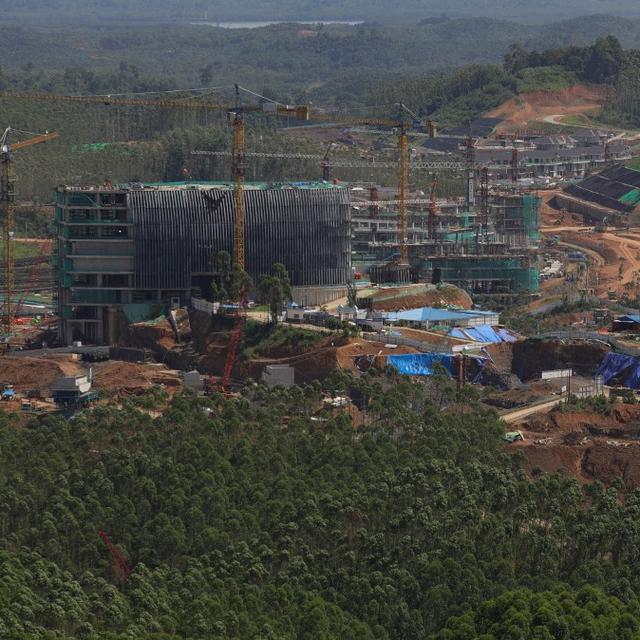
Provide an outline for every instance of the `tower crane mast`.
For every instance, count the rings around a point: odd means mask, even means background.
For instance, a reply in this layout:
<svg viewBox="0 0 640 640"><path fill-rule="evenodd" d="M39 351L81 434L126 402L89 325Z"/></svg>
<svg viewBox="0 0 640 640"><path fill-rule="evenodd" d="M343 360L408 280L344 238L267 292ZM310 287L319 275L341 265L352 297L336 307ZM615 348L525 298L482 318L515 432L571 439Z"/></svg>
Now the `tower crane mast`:
<svg viewBox="0 0 640 640"><path fill-rule="evenodd" d="M245 131L244 116L240 98L240 86L235 85L236 104L233 114L233 145L232 168L232 178L234 182L234 212L235 216L234 225L234 264L241 270L245 270L245 210L244 191L246 164L245 153Z"/></svg>
<svg viewBox="0 0 640 640"><path fill-rule="evenodd" d="M429 239L435 239L436 235L436 227L438 208L436 200L436 196L438 181L437 176L434 174L432 181L430 193L429 213L428 224Z"/></svg>

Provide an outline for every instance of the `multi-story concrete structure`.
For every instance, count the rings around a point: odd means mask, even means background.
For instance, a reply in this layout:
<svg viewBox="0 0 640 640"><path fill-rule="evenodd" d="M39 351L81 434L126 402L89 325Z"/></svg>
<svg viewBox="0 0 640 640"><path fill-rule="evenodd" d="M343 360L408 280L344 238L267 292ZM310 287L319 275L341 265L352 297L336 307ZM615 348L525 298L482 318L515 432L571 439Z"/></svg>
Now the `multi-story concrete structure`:
<svg viewBox="0 0 640 640"><path fill-rule="evenodd" d="M225 183L174 183L166 184L81 188L61 186L56 191L56 261L61 341L66 342L77 339L100 343L115 343L128 323L154 317L170 306L187 304L193 292L202 293L210 286L213 274L212 258L220 250L233 251L233 186ZM324 183L297 183L282 185L248 184L245 192L246 214L246 268L255 281L276 262L282 262L288 269L292 284L307 300L329 298L351 278L351 251L349 195L346 189Z"/></svg>

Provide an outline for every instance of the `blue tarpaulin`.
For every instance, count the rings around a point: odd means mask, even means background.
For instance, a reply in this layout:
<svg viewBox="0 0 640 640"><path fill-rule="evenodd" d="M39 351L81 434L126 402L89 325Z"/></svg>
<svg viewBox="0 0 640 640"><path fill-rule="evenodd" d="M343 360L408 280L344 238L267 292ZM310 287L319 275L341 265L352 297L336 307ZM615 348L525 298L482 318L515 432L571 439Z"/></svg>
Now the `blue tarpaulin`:
<svg viewBox="0 0 640 640"><path fill-rule="evenodd" d="M517 342L518 338L512 334L512 333L505 329L498 329L497 334L502 338L503 342L511 343L516 342Z"/></svg>
<svg viewBox="0 0 640 640"><path fill-rule="evenodd" d="M619 378L622 384L629 388L636 389L640 389L640 360L631 356L611 352L606 354L595 376L602 376L605 384L615 378Z"/></svg>
<svg viewBox="0 0 640 640"><path fill-rule="evenodd" d="M387 356L387 364L397 370L400 374L409 375L422 375L427 376L433 374L434 364L441 364L451 375L452 371L452 356L448 354L419 353L421 354L392 355Z"/></svg>
<svg viewBox="0 0 640 640"><path fill-rule="evenodd" d="M517 338L507 330L503 329L496 329L489 325L477 325L479 326L469 327L464 329L458 328L454 328L449 332L449 336L462 339L485 343L515 342Z"/></svg>

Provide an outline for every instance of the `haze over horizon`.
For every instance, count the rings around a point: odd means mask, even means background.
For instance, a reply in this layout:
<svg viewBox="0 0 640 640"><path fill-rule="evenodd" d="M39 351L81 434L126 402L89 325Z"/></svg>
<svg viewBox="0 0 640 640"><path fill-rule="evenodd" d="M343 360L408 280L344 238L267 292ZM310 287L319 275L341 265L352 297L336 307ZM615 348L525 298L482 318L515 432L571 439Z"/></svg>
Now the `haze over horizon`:
<svg viewBox="0 0 640 640"><path fill-rule="evenodd" d="M286 20L360 20L390 23L414 22L442 17L487 17L541 23L594 14L603 14L630 17L640 16L640 4L631 0L570 0L560 3L555 0L542 0L532 3L521 0L454 0L444 3L439 0L375 0L371 2L363 0L330 0L321 4L308 0L239 0L232 2L225 0L187 0L177 3L166 0L112 0L104 2L75 0L62 0L53 7L43 0L25 0L18 5L3 0L0 5L4 21L19 19L28 22L50 21L57 23L138 21L153 22L170 20L247 21Z"/></svg>

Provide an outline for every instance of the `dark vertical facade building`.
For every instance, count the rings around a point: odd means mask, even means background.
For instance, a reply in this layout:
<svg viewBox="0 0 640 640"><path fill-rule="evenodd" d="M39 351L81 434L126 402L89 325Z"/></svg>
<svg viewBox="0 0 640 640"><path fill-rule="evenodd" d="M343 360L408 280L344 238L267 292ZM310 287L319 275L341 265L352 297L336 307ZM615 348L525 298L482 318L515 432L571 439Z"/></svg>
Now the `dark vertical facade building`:
<svg viewBox="0 0 640 640"><path fill-rule="evenodd" d="M233 253L233 186L225 183L172 183L116 188L84 188L59 187L56 192L56 261L61 338L65 343L75 339L101 343L116 342L123 321L133 322L151 317L173 304L187 304L193 292L204 291L211 280L213 256L221 249ZM349 193L346 189L325 183L295 183L282 185L248 184L245 192L246 214L246 269L256 281L262 273L268 273L275 262L281 262L287 267L294 288L332 291L343 287L351 276L351 239Z"/></svg>

